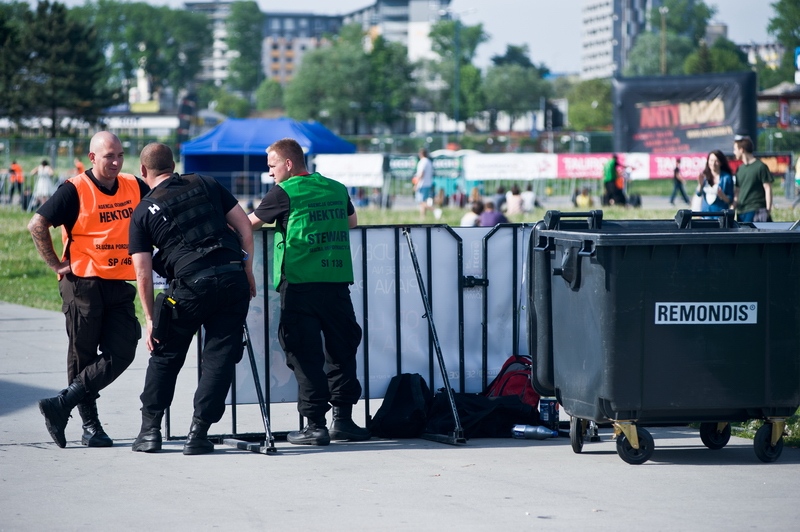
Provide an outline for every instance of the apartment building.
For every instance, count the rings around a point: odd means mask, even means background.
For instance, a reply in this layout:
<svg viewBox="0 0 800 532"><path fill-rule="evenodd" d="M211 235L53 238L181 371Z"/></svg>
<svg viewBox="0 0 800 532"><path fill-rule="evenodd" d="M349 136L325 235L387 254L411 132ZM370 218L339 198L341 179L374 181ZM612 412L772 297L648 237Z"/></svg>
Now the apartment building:
<svg viewBox="0 0 800 532"><path fill-rule="evenodd" d="M432 24L449 16L450 0L378 0L373 3L353 12L341 15L293 12L265 12L262 48L262 66L265 77L275 80L283 84L290 82L300 66L304 53L324 45L329 37L338 33L344 24L360 23L367 35L365 46L369 46L370 39L380 35L389 41L400 42L408 48L409 59L413 61L432 57L431 43L428 36ZM227 35L226 22L233 2L223 1L206 2L188 2L184 5L188 10L205 13L212 21L214 36L212 54L203 60L203 70L199 77L200 81L212 81L219 87L228 78L228 67L236 52L228 49L226 42Z"/></svg>
<svg viewBox="0 0 800 532"><path fill-rule="evenodd" d="M203 69L197 79L202 82L211 81L217 86L221 86L228 77L228 69L231 59L236 56L236 52L229 50L226 42L227 38L227 31L226 22L230 12L232 2L221 1L213 2L186 2L185 7L188 11L203 13L212 21L213 42L211 55L202 60Z"/></svg>
<svg viewBox="0 0 800 532"><path fill-rule="evenodd" d="M635 38L641 32L650 30L647 14L652 10L657 10L662 4L662 0L585 0L582 12L582 42L581 79L609 78L621 74L627 62L628 55L635 42Z"/></svg>
<svg viewBox="0 0 800 532"><path fill-rule="evenodd" d="M320 15L308 13L299 13L267 12L265 18L264 37L262 51L262 61L265 77L275 80L284 85L290 82L302 62L303 55L309 51L323 46L328 38L338 33L343 23L343 17L332 15Z"/></svg>

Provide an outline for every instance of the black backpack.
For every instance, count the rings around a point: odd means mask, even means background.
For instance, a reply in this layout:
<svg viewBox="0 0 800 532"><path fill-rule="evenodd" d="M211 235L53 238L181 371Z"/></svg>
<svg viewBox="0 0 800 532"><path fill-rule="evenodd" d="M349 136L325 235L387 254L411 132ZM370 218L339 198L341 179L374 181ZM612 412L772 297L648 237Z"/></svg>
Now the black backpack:
<svg viewBox="0 0 800 532"><path fill-rule="evenodd" d="M539 425L539 417L536 407L523 403L519 395L489 397L476 393L454 393L454 399L465 438L486 438L511 437L513 426L517 424ZM424 432L432 434L449 434L455 429L455 422L449 400L445 390L441 389L435 395Z"/></svg>
<svg viewBox="0 0 800 532"><path fill-rule="evenodd" d="M426 425L428 413L432 399L432 395L426 382L420 374L403 373L392 378L389 384L383 403L374 416L370 425L370 431L373 436L384 438L412 438L419 437Z"/></svg>

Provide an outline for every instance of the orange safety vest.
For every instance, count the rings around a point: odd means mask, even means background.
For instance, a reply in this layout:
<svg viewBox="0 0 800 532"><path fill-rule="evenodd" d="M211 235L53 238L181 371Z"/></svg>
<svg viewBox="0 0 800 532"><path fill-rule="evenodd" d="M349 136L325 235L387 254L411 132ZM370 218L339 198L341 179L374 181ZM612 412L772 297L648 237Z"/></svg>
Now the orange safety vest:
<svg viewBox="0 0 800 532"><path fill-rule="evenodd" d="M84 173L67 180L76 187L80 204L78 217L70 233L62 225L62 240L64 244L64 254L62 261L69 257L72 273L80 277L97 277L105 279L134 280L135 274L131 258L128 254L129 224L134 209L140 201L141 193L137 179L134 175L120 173L118 177L118 191L113 195L108 195L99 190L89 177Z"/></svg>
<svg viewBox="0 0 800 532"><path fill-rule="evenodd" d="M24 174L22 169L20 165L15 163L10 166L10 181L13 183L24 183Z"/></svg>

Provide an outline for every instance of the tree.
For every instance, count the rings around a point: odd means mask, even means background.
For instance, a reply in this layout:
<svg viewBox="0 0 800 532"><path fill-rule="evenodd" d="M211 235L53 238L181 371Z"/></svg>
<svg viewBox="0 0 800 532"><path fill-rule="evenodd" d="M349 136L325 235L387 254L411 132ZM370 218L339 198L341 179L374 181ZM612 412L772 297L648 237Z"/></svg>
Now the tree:
<svg viewBox="0 0 800 532"><path fill-rule="evenodd" d="M287 115L298 120L316 120L324 123L323 116L323 104L326 88L319 81L318 72L324 72L329 51L328 49L316 49L308 52L303 56L303 60L293 79L284 90L284 104Z"/></svg>
<svg viewBox="0 0 800 532"><path fill-rule="evenodd" d="M232 88L249 93L255 90L263 77L262 56L261 43L263 39L262 29L264 20L264 15L255 1L236 1L232 3L230 14L227 20L227 43L229 50L235 51L237 55L230 61L228 82Z"/></svg>
<svg viewBox="0 0 800 532"><path fill-rule="evenodd" d="M550 74L550 69L543 63L537 66L533 64L529 56L529 48L527 44L517 46L508 44L504 55L498 55L492 56L491 60L494 66L517 65L527 68L533 68L537 70L540 78L544 78Z"/></svg>
<svg viewBox="0 0 800 532"><path fill-rule="evenodd" d="M362 45L363 32L359 24L352 24L343 27L331 47L314 50L304 55L302 63L291 84L286 88L284 100L288 116L300 120L313 119L335 127L340 131L358 131L360 122L369 107L373 97L369 92L369 80L370 64Z"/></svg>
<svg viewBox="0 0 800 532"><path fill-rule="evenodd" d="M458 107L453 103L449 109L445 107L447 115L455 119L457 109L459 121L470 118L484 109L482 101L481 74L472 64L478 46L488 40L489 36L484 32L482 24L471 26L465 26L459 21L445 20L439 22L432 27L429 35L432 42L432 50L439 55L442 59L439 63L431 65L437 81L444 82L449 89L451 95L455 94L456 76L456 69L458 64Z"/></svg>
<svg viewBox="0 0 800 532"><path fill-rule="evenodd" d="M551 94L551 86L541 78L537 69L533 67L524 67L518 64L508 64L490 67L487 71L483 84L486 105L489 109L493 120L496 112L506 112L510 119L509 129L513 129L514 122L524 114L540 107L541 98L548 98Z"/></svg>
<svg viewBox="0 0 800 532"><path fill-rule="evenodd" d="M800 3L796 0L778 0L771 4L775 13L775 17L770 19L767 29L768 33L776 37L777 41L783 46L786 51L783 56L780 69L780 81L792 81L796 68L793 51L800 45Z"/></svg>
<svg viewBox="0 0 800 532"><path fill-rule="evenodd" d="M718 73L747 71L751 69L746 56L734 43L724 38L720 38L709 48L703 39L698 49L688 56L684 64L684 70L685 74Z"/></svg>
<svg viewBox="0 0 800 532"><path fill-rule="evenodd" d="M85 20L96 26L101 46L107 55L110 72L109 81L112 85L128 87L136 77L137 68L143 68L150 79L152 91L158 91L168 86L177 92L191 85L202 69L201 59L210 51L213 40L213 35L208 17L204 14L183 10L173 10L166 6L156 7L143 2L128 3L114 0L98 0L95 4L89 3L71 10L71 16Z"/></svg>
<svg viewBox="0 0 800 532"><path fill-rule="evenodd" d="M569 105L569 121L574 130L589 130L606 129L611 127L613 119L613 110L610 79L593 79L577 83L570 91L568 95Z"/></svg>
<svg viewBox="0 0 800 532"><path fill-rule="evenodd" d="M774 69L767 65L764 60L759 57L756 58L755 70L757 74L758 84L758 89L762 90L773 87L787 80L785 70L784 68L780 68Z"/></svg>
<svg viewBox="0 0 800 532"><path fill-rule="evenodd" d="M196 90L197 98L197 109L205 109L210 107L217 95L218 89L213 80L207 80L197 84Z"/></svg>
<svg viewBox="0 0 800 532"><path fill-rule="evenodd" d="M717 12L716 7L710 7L701 0L665 0L663 5L668 9L666 16L666 26L667 32L688 37L692 43L699 44L700 40L704 38L708 22ZM661 14L658 9L652 9L649 14L651 25L656 28L661 28Z"/></svg>
<svg viewBox="0 0 800 532"><path fill-rule="evenodd" d="M625 76L636 76L657 75L661 74L660 62L661 46L661 36L650 32L644 32L637 37L636 42L630 52L627 65L624 71ZM683 74L683 65L686 59L694 50L694 45L688 37L667 33L666 40L667 75L678 75Z"/></svg>
<svg viewBox="0 0 800 532"><path fill-rule="evenodd" d="M408 60L406 47L399 43L386 41L382 36L378 36L373 42L368 58L369 63L368 92L372 97L364 108L366 119L370 126L381 124L391 130L393 125L404 118L410 110L413 91L412 66Z"/></svg>
<svg viewBox="0 0 800 532"><path fill-rule="evenodd" d="M710 7L701 0L665 0L663 4L667 11L663 15L659 9L651 9L648 16L652 27L659 28L657 32L648 31L638 35L628 57L628 63L624 68L624 75L633 76L661 74L661 28L665 27L667 74L672 75L684 74L684 66L691 53L696 52L705 35L708 22L716 12L716 7ZM698 56L689 62L688 68L693 71L710 68L705 58Z"/></svg>
<svg viewBox="0 0 800 532"><path fill-rule="evenodd" d="M281 108L283 105L283 89L280 83L271 79L265 79L258 87L255 94L256 100L256 109L261 111L271 109Z"/></svg>
<svg viewBox="0 0 800 532"><path fill-rule="evenodd" d="M701 41L700 46L698 49L687 57L684 63L684 73L691 75L714 72L713 67L714 68L710 51L705 41Z"/></svg>
<svg viewBox="0 0 800 532"><path fill-rule="evenodd" d="M7 117L16 123L24 116L26 107L23 76L23 71L25 64L25 53L18 44L25 28L21 25L24 16L29 10L28 4L16 3L0 4L0 115Z"/></svg>
<svg viewBox="0 0 800 532"><path fill-rule="evenodd" d="M414 80L414 109L422 112L447 113L448 109L452 109L452 90L442 78L441 73L442 69L439 61L424 59L417 62L412 75Z"/></svg>
<svg viewBox="0 0 800 532"><path fill-rule="evenodd" d="M52 119L50 137L56 137L59 125L58 110L64 109L72 115L94 123L103 108L113 103L112 96L105 84L105 59L100 48L94 28L80 22L68 19L65 5L44 0L39 2L35 13L31 12L26 13L24 19L27 30L21 34L20 48L27 52L25 79L25 90L30 106L29 110L31 114L45 113Z"/></svg>
<svg viewBox="0 0 800 532"><path fill-rule="evenodd" d="M534 66L529 57L529 49L527 43L519 46L508 44L504 55L495 55L490 58L494 66L517 65L526 68L533 68Z"/></svg>
<svg viewBox="0 0 800 532"><path fill-rule="evenodd" d="M157 53L161 70L154 73L146 70L158 80L164 80L158 87L166 85L172 88L176 95L183 89L191 86L202 71L202 61L208 54L212 47L213 41L213 35L209 27L209 20L204 14L161 7L159 16L163 26L162 30L165 37L163 45L159 43Z"/></svg>
<svg viewBox="0 0 800 532"><path fill-rule="evenodd" d="M461 66L459 83L460 93L460 111L459 116L463 119L467 119L475 116L486 108L485 104L484 95L482 88L483 80L481 70L471 64Z"/></svg>
<svg viewBox="0 0 800 532"><path fill-rule="evenodd" d="M239 118L244 118L248 116L250 112L250 104L247 100L229 92L223 88L217 88L217 94L214 103L214 110L230 117Z"/></svg>
<svg viewBox="0 0 800 532"><path fill-rule="evenodd" d="M489 35L484 32L482 23L474 26L465 26L460 21L444 20L433 25L430 32L432 51L444 59L452 59L456 52L456 23L458 23L458 53L461 64L471 64L474 59L478 45L489 41Z"/></svg>

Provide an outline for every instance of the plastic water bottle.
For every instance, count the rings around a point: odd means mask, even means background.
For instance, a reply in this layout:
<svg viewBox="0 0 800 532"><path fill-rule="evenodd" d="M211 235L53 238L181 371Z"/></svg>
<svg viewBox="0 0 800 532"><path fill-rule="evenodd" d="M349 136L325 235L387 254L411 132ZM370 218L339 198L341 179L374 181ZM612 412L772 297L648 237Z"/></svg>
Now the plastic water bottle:
<svg viewBox="0 0 800 532"><path fill-rule="evenodd" d="M518 424L514 426L512 430L512 437L520 439L529 439L544 440L549 438L558 436L558 432L543 426L535 426Z"/></svg>

